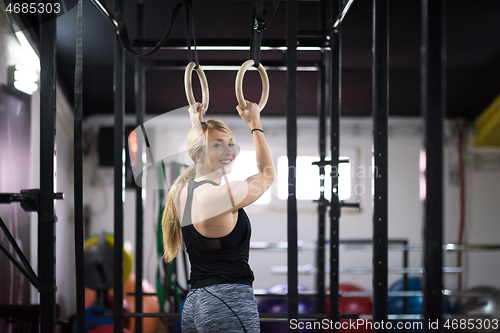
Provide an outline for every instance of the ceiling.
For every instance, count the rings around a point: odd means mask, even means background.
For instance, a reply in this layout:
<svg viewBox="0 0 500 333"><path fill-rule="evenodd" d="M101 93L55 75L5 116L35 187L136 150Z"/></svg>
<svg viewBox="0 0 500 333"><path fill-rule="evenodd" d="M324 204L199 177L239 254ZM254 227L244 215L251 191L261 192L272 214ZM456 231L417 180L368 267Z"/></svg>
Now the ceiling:
<svg viewBox="0 0 500 333"><path fill-rule="evenodd" d="M447 11L446 32L447 38L446 93L447 117L462 117L474 120L500 93L500 1L484 0L454 0L446 1ZM396 116L414 116L420 114L420 43L421 37L420 0L389 0L389 43L390 47L389 94L389 114ZM355 0L342 24L342 116L370 116L372 107L371 87L372 47L372 0ZM85 1L84 10L83 56L84 88L84 116L113 112L113 62L114 36L113 27L101 12L89 1ZM193 0L195 34L199 45L209 40L224 46L229 38L244 44L250 37L252 8L253 2L244 0L222 1ZM147 69L146 74L146 111L147 115L163 113L187 105L183 80L184 72L182 68L188 63L186 50L162 49L147 59L168 60L183 65L175 69ZM73 91L76 36L76 7L57 19L58 76L71 101ZM235 71L206 71L210 92L209 114L235 114L236 99L234 93ZM172 9L178 1L144 0L145 39L159 40L167 29ZM298 72L297 81L298 115L316 116L317 111L318 72ZM265 115L286 115L286 71L269 71L271 94L265 111ZM299 31L320 31L320 1L299 1ZM249 51L198 51L201 66L216 63L240 64L249 58ZM262 36L264 45L268 42L284 43L286 23L286 1L281 1L276 16ZM134 56L126 51L126 112L132 114L134 110ZM261 84L257 72L246 73L244 84L245 98L256 101L260 98ZM135 40L136 0L125 0L124 15L132 40ZM186 29L182 10L172 34L170 43L185 43ZM262 64L285 63L285 51L261 51ZM320 51L298 53L299 62L314 63L321 59ZM198 81L194 75L195 96L199 96ZM265 8L270 9L273 1L265 1ZM108 0L107 7L112 9L112 1Z"/></svg>

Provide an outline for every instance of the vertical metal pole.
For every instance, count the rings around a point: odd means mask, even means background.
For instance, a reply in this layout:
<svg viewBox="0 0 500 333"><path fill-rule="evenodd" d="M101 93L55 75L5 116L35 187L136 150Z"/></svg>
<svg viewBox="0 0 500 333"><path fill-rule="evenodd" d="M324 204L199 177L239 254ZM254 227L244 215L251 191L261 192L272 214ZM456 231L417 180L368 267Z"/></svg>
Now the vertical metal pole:
<svg viewBox="0 0 500 333"><path fill-rule="evenodd" d="M403 273L403 291L408 291L408 273L406 270L408 267L409 262L409 258L408 241L407 240L403 241L403 243L404 248L405 247L403 251L403 268L405 269L405 273ZM408 301L408 297L403 297L403 314L406 314L407 312Z"/></svg>
<svg viewBox="0 0 500 333"><path fill-rule="evenodd" d="M316 285L317 296L316 299L316 313L323 313L325 309L325 237L326 207L326 199L324 195L325 173L325 167L324 165L326 157L326 119L325 78L326 78L324 64L319 71L318 90L319 107L318 112L319 131L318 135L320 162L319 168L320 182L320 197L318 203L318 237L316 255L317 266ZM322 56L324 59L324 54Z"/></svg>
<svg viewBox="0 0 500 333"><path fill-rule="evenodd" d="M124 95L125 81L124 74L125 70L124 61L124 50L119 36L117 32L115 36L114 67L114 114L115 118L114 131L114 283L113 287L114 291L114 310L114 333L123 333L123 322L124 312L123 305L123 259L124 225L124 156L123 152L124 142Z"/></svg>
<svg viewBox="0 0 500 333"><path fill-rule="evenodd" d="M319 174L320 176L320 196L318 204L318 241L316 255L317 266L316 287L317 294L316 303L316 313L324 313L325 309L325 236L326 230L325 226L326 222L326 200L324 195L325 173L325 168L323 164L326 158L326 129L327 115L326 111L327 107L327 92L330 87L327 81L327 76L326 72L329 70L328 57L322 50L322 64L318 73L318 117L319 127L318 140L320 160ZM321 28L322 32L327 30L329 17L327 9L329 2L322 0L320 14Z"/></svg>
<svg viewBox="0 0 500 333"><path fill-rule="evenodd" d="M77 333L85 333L85 289L84 278L85 274L84 265L84 233L83 210L83 131L82 127L83 119L83 41L83 0L78 0L77 30L76 53L75 71L74 128L74 211L74 225L76 280Z"/></svg>
<svg viewBox="0 0 500 333"><path fill-rule="evenodd" d="M443 297L442 293L443 283L442 268L443 264L442 251L443 229L443 122L445 106L445 77L444 26L445 2L422 0L422 38L421 81L422 113L424 118L425 136L424 142L426 161L425 178L424 221L424 264L423 287L424 295L423 302L424 332L431 331L427 324L438 321L439 331L443 331L442 321L443 309ZM431 330L436 333L436 329Z"/></svg>
<svg viewBox="0 0 500 333"><path fill-rule="evenodd" d="M341 103L341 69L342 65L341 48L341 33L340 28L334 29L330 28L331 32L331 70L330 75L331 81L331 85L330 140L331 168L331 177L332 185L330 207L330 307L330 320L336 322L340 322L339 303L338 297L339 293L339 232L340 204L338 194L338 176L339 154L339 137L340 125ZM338 7L338 12L341 12L343 0L339 0ZM331 16L333 21L335 11L332 6ZM329 331L333 332L339 331L335 328Z"/></svg>
<svg viewBox="0 0 500 333"><path fill-rule="evenodd" d="M287 71L286 75L287 87L286 95L287 101L287 146L288 168L288 188L287 217L288 227L287 232L288 246L288 321L298 318L298 244L297 210L296 187L296 168L297 146L297 105L296 101L297 61L298 21L298 0L287 0L287 7L286 32L287 47L286 58ZM292 328L289 324L289 332L293 332Z"/></svg>
<svg viewBox="0 0 500 333"><path fill-rule="evenodd" d="M40 333L51 333L55 331L56 313L56 300L55 296L56 290L55 261L55 223L57 219L54 213L54 162L55 158L56 102L56 25L55 14L43 14L47 20L40 28L40 46L41 66L40 89L40 204L38 214L38 266L40 301Z"/></svg>
<svg viewBox="0 0 500 333"><path fill-rule="evenodd" d="M372 86L373 109L372 113L373 119L373 141L374 167L373 174L374 180L373 217L373 322L387 322L388 314L388 137L387 127L388 123L388 23L388 0L373 0L373 49ZM373 331L383 331L383 329L377 330Z"/></svg>
<svg viewBox="0 0 500 333"><path fill-rule="evenodd" d="M135 298L135 305L136 313L143 313L143 307L142 284L143 276L143 241L144 237L143 230L144 211L143 200L143 189L136 185L136 262L136 275ZM144 124L145 104L145 73L143 57L135 57L135 98L136 120L136 126L140 126ZM144 13L144 4L143 0L139 0L137 4L137 38L143 38ZM143 329L143 318L138 316L135 320L135 333L142 333ZM137 158L142 160L142 146L141 144L137 154Z"/></svg>

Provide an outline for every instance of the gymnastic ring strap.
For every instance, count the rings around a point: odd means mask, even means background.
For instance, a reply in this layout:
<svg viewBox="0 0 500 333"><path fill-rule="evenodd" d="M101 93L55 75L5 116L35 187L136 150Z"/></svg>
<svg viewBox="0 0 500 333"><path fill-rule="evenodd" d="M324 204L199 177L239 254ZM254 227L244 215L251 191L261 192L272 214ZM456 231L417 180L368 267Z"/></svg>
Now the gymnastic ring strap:
<svg viewBox="0 0 500 333"><path fill-rule="evenodd" d="M192 70L196 67L196 63L193 61L186 66L184 81L186 97L188 102L191 107L196 104L192 87ZM209 92L208 83L205 75L200 65L195 70L198 75L200 82L202 93L202 103L205 107L205 110L208 110L209 102Z"/></svg>
<svg viewBox="0 0 500 333"><path fill-rule="evenodd" d="M180 1L174 8L172 12L169 24L168 30L157 45L151 50L143 54L139 54L133 49L131 45L129 36L123 16L121 8L123 8L123 4L121 0L113 0L113 4L115 12L118 29L119 36L125 49L131 53L135 55L142 56L146 56L150 55L154 53L158 50L165 44L171 33L175 24L180 10L184 4L184 1Z"/></svg>
<svg viewBox="0 0 500 333"><path fill-rule="evenodd" d="M236 77L235 84L235 92L238 103L241 109L246 109L247 107L243 93L243 87L242 89L244 75L248 68L254 64L254 60L250 59L243 63L238 72ZM261 63L257 69L261 77L262 83L262 91L261 98L258 104L259 111L262 111L267 103L269 95L269 81L267 73Z"/></svg>

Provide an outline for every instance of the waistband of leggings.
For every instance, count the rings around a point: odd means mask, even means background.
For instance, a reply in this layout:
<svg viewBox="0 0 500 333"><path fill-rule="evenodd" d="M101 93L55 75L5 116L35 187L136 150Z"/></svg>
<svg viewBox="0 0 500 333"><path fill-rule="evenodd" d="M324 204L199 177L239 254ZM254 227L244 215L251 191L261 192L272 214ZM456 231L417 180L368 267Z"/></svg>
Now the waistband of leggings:
<svg viewBox="0 0 500 333"><path fill-rule="evenodd" d="M230 282L220 277L215 277L217 278L211 278L199 280L196 281L191 284L191 289L194 289L206 287L213 285L220 284L243 284L252 287L252 284L253 280L251 279L243 279L234 281L230 281Z"/></svg>

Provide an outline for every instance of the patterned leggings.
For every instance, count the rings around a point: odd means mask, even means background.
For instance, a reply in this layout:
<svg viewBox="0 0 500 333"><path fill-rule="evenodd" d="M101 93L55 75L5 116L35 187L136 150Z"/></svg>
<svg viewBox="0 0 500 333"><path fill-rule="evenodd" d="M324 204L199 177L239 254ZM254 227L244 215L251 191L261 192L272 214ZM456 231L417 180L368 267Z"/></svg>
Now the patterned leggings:
<svg viewBox="0 0 500 333"><path fill-rule="evenodd" d="M193 289L188 294L183 307L181 323L183 333L211 333L215 332L242 333L260 333L260 327L259 315L253 290L251 286L240 284L217 284L211 286Z"/></svg>

